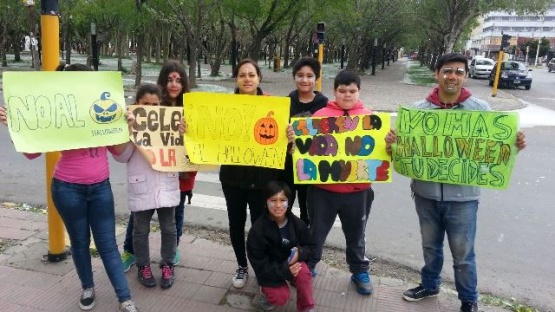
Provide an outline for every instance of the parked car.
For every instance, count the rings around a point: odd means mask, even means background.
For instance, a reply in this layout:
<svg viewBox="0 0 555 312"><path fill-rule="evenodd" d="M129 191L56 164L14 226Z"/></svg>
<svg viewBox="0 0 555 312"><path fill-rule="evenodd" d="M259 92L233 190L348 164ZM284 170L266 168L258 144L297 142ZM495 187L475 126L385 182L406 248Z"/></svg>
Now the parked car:
<svg viewBox="0 0 555 312"><path fill-rule="evenodd" d="M505 61L501 63L501 67L498 85L500 87L523 87L527 90L531 89L532 77L531 73L532 69L528 69L525 64L519 62L511 61ZM495 64L490 74L489 79L489 85L493 86L497 68Z"/></svg>
<svg viewBox="0 0 555 312"><path fill-rule="evenodd" d="M555 71L555 58L552 58L548 63L548 72L550 72Z"/></svg>
<svg viewBox="0 0 555 312"><path fill-rule="evenodd" d="M494 61L490 59L484 58L474 58L471 62L469 66L469 77L472 78L489 78L489 77L494 65Z"/></svg>

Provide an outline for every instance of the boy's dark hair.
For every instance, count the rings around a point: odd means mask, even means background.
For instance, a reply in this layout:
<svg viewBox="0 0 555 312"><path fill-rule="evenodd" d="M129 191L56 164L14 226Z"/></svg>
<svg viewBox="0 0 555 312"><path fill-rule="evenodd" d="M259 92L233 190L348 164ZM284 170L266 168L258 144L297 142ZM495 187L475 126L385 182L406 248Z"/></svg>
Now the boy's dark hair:
<svg viewBox="0 0 555 312"><path fill-rule="evenodd" d="M360 77L356 72L349 70L341 70L336 76L334 82L334 90L338 88L339 85L349 85L353 83L357 85L358 89L360 90L361 81Z"/></svg>
<svg viewBox="0 0 555 312"><path fill-rule="evenodd" d="M292 197L292 193L290 189L286 183L282 181L277 180L275 181L270 181L265 187L262 191L265 200L283 191L285 196L288 198L288 201L291 201Z"/></svg>
<svg viewBox="0 0 555 312"><path fill-rule="evenodd" d="M61 62L57 67L55 70L58 71L92 71L94 70L90 67L86 65L82 64L67 64L63 62Z"/></svg>
<svg viewBox="0 0 555 312"><path fill-rule="evenodd" d="M467 57L459 53L448 53L439 57L436 63L435 70L437 72L439 72L442 67L446 64L454 62L460 62L465 64L465 72L469 71L468 65L468 61Z"/></svg>
<svg viewBox="0 0 555 312"><path fill-rule="evenodd" d="M262 78L262 75L261 70L257 63L253 60L248 58L244 59L235 67L235 68L233 72L233 77L237 78L240 68L245 64L250 64L254 66L258 76L259 76L261 82Z"/></svg>
<svg viewBox="0 0 555 312"><path fill-rule="evenodd" d="M149 83L145 83L147 84L142 84L137 90L135 98L136 102L137 101L147 94L154 94L158 96L161 101L162 97L162 92L161 88L157 85Z"/></svg>
<svg viewBox="0 0 555 312"><path fill-rule="evenodd" d="M190 92L190 89L188 81L188 77L185 69L183 65L177 61L170 60L163 64L161 69L157 80L157 84L162 88L162 92L163 96L162 99L164 104L169 105L171 102L167 90L168 78L171 72L176 72L180 75L181 79L182 89L182 94L179 95L176 100L176 106L183 106L183 97L181 96L184 93Z"/></svg>
<svg viewBox="0 0 555 312"><path fill-rule="evenodd" d="M314 73L316 79L320 79L321 66L319 62L315 58L311 57L303 57L296 62L293 67L292 73L293 77L295 77L297 72L303 67L306 66L310 67Z"/></svg>

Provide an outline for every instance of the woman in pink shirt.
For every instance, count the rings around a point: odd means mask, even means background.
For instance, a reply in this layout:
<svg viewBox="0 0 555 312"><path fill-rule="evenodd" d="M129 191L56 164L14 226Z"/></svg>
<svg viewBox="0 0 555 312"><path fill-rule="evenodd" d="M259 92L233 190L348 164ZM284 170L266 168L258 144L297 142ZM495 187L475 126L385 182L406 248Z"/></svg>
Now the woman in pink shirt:
<svg viewBox="0 0 555 312"><path fill-rule="evenodd" d="M52 198L57 210L64 222L70 239L73 260L83 291L78 304L79 308L83 310L91 310L95 304L95 293L90 251L91 231L105 269L115 291L119 302L119 311L126 312L139 311L131 300L131 296L116 243L114 200L109 178L109 170L107 153L118 154L123 149L125 145L118 146L89 148L61 151L61 156L55 168L51 186ZM58 66L57 71L91 71L90 67L80 64ZM7 125L7 115L4 107L0 107L0 122ZM39 157L40 153L35 154L25 154L26 158L33 159Z"/></svg>

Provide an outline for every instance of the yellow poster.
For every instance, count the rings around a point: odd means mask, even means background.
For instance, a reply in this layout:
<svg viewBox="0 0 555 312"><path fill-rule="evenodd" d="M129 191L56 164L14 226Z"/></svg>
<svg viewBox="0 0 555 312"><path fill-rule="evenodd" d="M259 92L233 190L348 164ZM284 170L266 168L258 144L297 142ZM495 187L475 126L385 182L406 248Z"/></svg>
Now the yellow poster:
<svg viewBox="0 0 555 312"><path fill-rule="evenodd" d="M207 164L220 165L224 164L252 166L283 169L287 147L286 129L289 117L290 99L286 97L258 96L193 92L184 94L185 118L187 129L185 135L185 143L191 162L198 164Z"/></svg>
<svg viewBox="0 0 555 312"><path fill-rule="evenodd" d="M199 171L216 170L216 166L198 165L194 164L189 161L183 141L183 137L179 133L179 126L182 119L183 109L180 107L172 107L133 105L129 105L128 109L135 117L135 122L131 127L131 132L130 136L131 140L137 147L139 151L151 165L154 170L165 172Z"/></svg>
<svg viewBox="0 0 555 312"><path fill-rule="evenodd" d="M386 152L384 139L390 128L390 113L377 113L376 114L332 117L315 117L293 118L291 122L296 136L295 143L296 148L293 157L293 166L295 183L302 184L364 183L369 182L391 182L390 157Z"/></svg>
<svg viewBox="0 0 555 312"><path fill-rule="evenodd" d="M3 77L4 100L8 116L8 125L11 138L17 151L31 153L57 151L113 145L123 143L129 140L128 126L123 116L125 107L124 94L121 73L117 72L4 72Z"/></svg>

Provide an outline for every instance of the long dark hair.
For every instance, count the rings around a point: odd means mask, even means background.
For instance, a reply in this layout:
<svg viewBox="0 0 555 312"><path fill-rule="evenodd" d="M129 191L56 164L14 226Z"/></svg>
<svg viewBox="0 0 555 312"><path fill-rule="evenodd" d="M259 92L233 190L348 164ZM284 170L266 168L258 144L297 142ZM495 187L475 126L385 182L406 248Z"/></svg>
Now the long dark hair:
<svg viewBox="0 0 555 312"><path fill-rule="evenodd" d="M86 65L82 64L67 64L63 62L61 62L56 68L55 70L58 71L92 71L94 70L90 67Z"/></svg>
<svg viewBox="0 0 555 312"><path fill-rule="evenodd" d="M162 93L161 88L157 85L150 83L147 83L140 85L136 92L135 100L137 101L147 94L153 94L157 96L158 96L160 100L162 97Z"/></svg>
<svg viewBox="0 0 555 312"><path fill-rule="evenodd" d="M292 193L290 189L286 183L282 181L278 180L274 180L276 181L271 181L266 185L262 191L265 200L267 200L271 197L283 191L285 196L287 197L288 201L291 201L292 197Z"/></svg>
<svg viewBox="0 0 555 312"><path fill-rule="evenodd" d="M157 83L162 90L163 95L162 100L163 104L167 105L171 105L171 100L167 91L167 86L169 74L173 72L177 72L181 76L182 92L176 99L176 106L183 106L183 93L190 92L190 89L187 75L184 66L180 63L174 60L170 60L163 64L158 77Z"/></svg>

